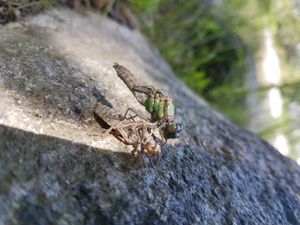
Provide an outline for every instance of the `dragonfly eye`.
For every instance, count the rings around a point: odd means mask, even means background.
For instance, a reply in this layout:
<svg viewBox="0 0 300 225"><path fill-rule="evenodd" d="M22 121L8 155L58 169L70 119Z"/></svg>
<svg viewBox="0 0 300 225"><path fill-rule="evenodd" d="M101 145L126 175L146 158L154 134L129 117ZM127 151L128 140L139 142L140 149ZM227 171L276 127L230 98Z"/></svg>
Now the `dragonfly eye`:
<svg viewBox="0 0 300 225"><path fill-rule="evenodd" d="M168 139L172 138L176 138L178 133L180 133L182 131L182 127L181 124L170 123L166 125L163 129L163 133L165 138Z"/></svg>

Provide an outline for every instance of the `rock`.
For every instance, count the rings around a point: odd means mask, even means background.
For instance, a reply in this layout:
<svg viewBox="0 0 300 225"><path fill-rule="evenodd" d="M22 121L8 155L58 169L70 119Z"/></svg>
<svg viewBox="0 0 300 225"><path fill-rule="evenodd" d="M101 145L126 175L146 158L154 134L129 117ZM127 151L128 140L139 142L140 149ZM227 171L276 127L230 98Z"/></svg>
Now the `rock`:
<svg viewBox="0 0 300 225"><path fill-rule="evenodd" d="M171 70L157 52L139 32L130 30L91 12L86 17L65 9L58 9L30 18L25 21L0 27L0 147L0 224L179 224L300 224L300 167L294 162L283 156L257 136L241 129L213 110L202 100L193 94L180 82L176 79ZM112 66L114 62L124 65L144 83L165 89L172 95L177 109L177 116L184 128L179 139L167 143L159 164L153 166L147 158L143 162L130 155L131 146L125 146L113 137L103 135L103 130L94 119L93 110L97 100L104 102L123 112L130 106L143 110L131 93L117 76Z"/></svg>

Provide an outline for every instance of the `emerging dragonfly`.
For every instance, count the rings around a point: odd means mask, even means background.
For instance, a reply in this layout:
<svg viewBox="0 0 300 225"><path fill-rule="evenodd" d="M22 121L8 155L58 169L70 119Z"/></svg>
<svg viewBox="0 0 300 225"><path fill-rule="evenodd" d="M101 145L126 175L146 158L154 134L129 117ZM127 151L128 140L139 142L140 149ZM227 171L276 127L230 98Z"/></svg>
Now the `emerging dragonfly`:
<svg viewBox="0 0 300 225"><path fill-rule="evenodd" d="M141 105L145 106L145 108L151 115L150 122L157 122L158 127L160 130L160 135L166 139L171 138L176 138L176 136L182 129L181 124L177 123L175 125L175 112L174 105L171 98L169 96L164 90L156 89L152 87L140 85L138 81L131 72L124 67L116 63L113 66L116 71L118 75L130 90L136 98ZM142 117L147 118L136 111L135 113Z"/></svg>
<svg viewBox="0 0 300 225"><path fill-rule="evenodd" d="M160 158L161 152L161 145L162 141L154 135L154 129L157 129L156 125L143 120L135 121L132 117L126 118L128 110L123 116L119 111L102 104L98 103L97 104L94 112L97 117L98 123L100 118L101 124L105 123L107 129L105 133L110 133L120 141L125 144L133 146L132 155L136 156L141 155L144 153L149 156L156 156Z"/></svg>

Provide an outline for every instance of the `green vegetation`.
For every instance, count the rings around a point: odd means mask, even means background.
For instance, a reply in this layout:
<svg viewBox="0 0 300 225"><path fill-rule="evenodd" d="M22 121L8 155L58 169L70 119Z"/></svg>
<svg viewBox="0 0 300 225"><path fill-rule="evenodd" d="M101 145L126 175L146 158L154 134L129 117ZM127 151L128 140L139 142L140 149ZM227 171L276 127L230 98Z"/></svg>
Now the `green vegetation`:
<svg viewBox="0 0 300 225"><path fill-rule="evenodd" d="M220 5L213 5L211 1L199 0L180 1L164 0L157 0L150 3L142 4L146 1L128 0L137 14L142 15L145 33L160 50L180 78L197 93L205 97L213 105L221 111L225 112L229 117L240 124L245 125L247 121L247 112L245 112L245 100L246 88L244 87L245 73L247 67L246 62L246 57L252 57L252 53L258 44L252 40L259 40L260 33L255 31L260 31L260 24L256 22L253 18L257 18L262 12L247 12L247 8L240 1L230 0ZM260 0L255 4L249 1L252 8L260 8ZM268 5L265 0L264 8L267 9Z"/></svg>

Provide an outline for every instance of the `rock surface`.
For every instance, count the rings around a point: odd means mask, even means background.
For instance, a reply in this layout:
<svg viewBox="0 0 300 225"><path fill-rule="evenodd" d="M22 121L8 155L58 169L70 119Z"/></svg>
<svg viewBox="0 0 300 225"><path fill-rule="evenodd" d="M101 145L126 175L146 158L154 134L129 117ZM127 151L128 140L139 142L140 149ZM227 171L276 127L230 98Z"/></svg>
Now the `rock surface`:
<svg viewBox="0 0 300 225"><path fill-rule="evenodd" d="M300 167L294 162L284 157L269 145L254 135L239 128L211 109L176 79L170 69L140 33L128 29L92 13L84 17L66 9L59 9L31 18L24 22L15 23L0 27L0 157L0 224L187 224L300 224ZM146 158L144 164L130 155L131 148L120 143L114 137L102 135L103 129L94 121L93 112L96 100L93 93L98 92L98 100L106 103L123 112L130 106L143 110L112 68L114 61L124 65L138 77L142 83L149 84L165 89L172 95L177 109L178 120L185 126L180 138L164 146L164 152L159 164L155 168Z"/></svg>

